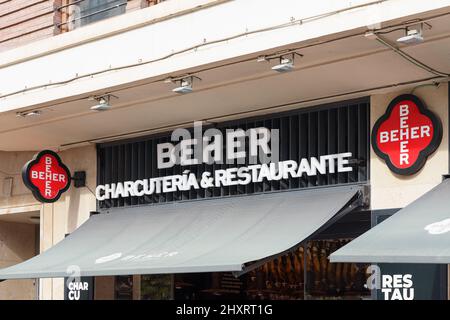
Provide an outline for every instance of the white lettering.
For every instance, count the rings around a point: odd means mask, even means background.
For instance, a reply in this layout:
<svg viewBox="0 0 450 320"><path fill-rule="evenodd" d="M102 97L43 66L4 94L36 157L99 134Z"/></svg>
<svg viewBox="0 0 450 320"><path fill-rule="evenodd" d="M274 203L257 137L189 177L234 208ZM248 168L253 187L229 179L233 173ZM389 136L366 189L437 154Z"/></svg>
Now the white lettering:
<svg viewBox="0 0 450 320"><path fill-rule="evenodd" d="M227 159L227 163L233 163L232 160L240 158L245 158L246 156L244 149L243 141L245 138L245 133L243 130L239 129L238 130L232 131L227 133L226 150Z"/></svg>
<svg viewBox="0 0 450 320"><path fill-rule="evenodd" d="M347 153L343 153L337 154L338 172L348 172L352 171L352 167L345 166L348 165L349 163L348 157L349 159L352 155L353 154L349 152Z"/></svg>
<svg viewBox="0 0 450 320"><path fill-rule="evenodd" d="M409 154L407 153L400 153L400 165L406 164L407 166L409 163Z"/></svg>
<svg viewBox="0 0 450 320"><path fill-rule="evenodd" d="M380 143L385 143L389 141L389 132L385 131L381 132L380 133Z"/></svg>
<svg viewBox="0 0 450 320"><path fill-rule="evenodd" d="M187 165L193 165L198 164L198 159L192 158L192 157L194 153L192 147L194 145L197 143L197 139L189 139L187 140L182 140L179 145L180 145L180 165L184 166Z"/></svg>
<svg viewBox="0 0 450 320"><path fill-rule="evenodd" d="M399 113L400 117L403 117L409 115L409 106L407 105L400 105L399 109Z"/></svg>
<svg viewBox="0 0 450 320"><path fill-rule="evenodd" d="M408 141L401 141L400 144L400 152L402 152L400 153L409 152L409 149L407 149Z"/></svg>
<svg viewBox="0 0 450 320"><path fill-rule="evenodd" d="M176 162L176 160L173 150L174 152L174 146L170 143L163 143L157 145L157 165L158 169L170 168L174 166Z"/></svg>
<svg viewBox="0 0 450 320"><path fill-rule="evenodd" d="M258 148L260 148L264 154L269 154L271 153L269 145L270 137L270 130L266 128L262 127L260 128L249 129L250 148L250 156L256 157L258 154Z"/></svg>
<svg viewBox="0 0 450 320"><path fill-rule="evenodd" d="M353 170L349 163L349 159L353 154L348 152L339 154L326 155L318 157L302 158L299 163L293 160L288 160L275 163L265 164L261 164L215 170L213 174L208 171L204 171L198 176L186 169L182 174L114 183L97 186L95 193L96 199L100 201L122 197L139 196L179 191L187 191L193 189L238 185L246 185L250 183L261 182L265 180L270 181L300 177L304 174L311 176L330 173L341 172L348 172Z"/></svg>
<svg viewBox="0 0 450 320"><path fill-rule="evenodd" d="M426 125L427 126L421 126L421 135L422 137L427 136L429 137L430 135L430 126Z"/></svg>
<svg viewBox="0 0 450 320"><path fill-rule="evenodd" d="M407 128L408 126L407 122L406 122L408 119L408 117L400 117L400 128Z"/></svg>

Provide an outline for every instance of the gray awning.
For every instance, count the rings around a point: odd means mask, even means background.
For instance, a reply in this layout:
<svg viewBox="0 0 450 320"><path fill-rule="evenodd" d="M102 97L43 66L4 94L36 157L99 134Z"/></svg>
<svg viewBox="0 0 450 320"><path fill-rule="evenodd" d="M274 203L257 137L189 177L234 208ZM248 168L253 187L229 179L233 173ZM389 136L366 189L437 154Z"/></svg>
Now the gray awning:
<svg viewBox="0 0 450 320"><path fill-rule="evenodd" d="M450 179L447 179L424 195L375 227L335 252L331 256L331 262L359 262L382 263L419 263L450 264Z"/></svg>
<svg viewBox="0 0 450 320"><path fill-rule="evenodd" d="M36 257L14 266L0 270L0 279L25 278L63 277L68 275L65 271L79 269L82 276L179 273L229 271L240 272L244 264L277 254L295 246L325 224L338 212L359 194L359 187L353 186L311 190L286 192L196 201L123 209L93 216L69 236L56 245Z"/></svg>

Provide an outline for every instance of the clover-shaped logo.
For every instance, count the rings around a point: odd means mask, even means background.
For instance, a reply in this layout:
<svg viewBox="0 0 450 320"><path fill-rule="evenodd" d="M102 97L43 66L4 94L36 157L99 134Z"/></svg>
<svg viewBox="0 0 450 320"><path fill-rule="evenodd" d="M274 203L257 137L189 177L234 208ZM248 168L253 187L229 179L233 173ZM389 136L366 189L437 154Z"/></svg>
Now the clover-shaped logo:
<svg viewBox="0 0 450 320"><path fill-rule="evenodd" d="M416 96L409 94L405 94L397 97L390 103L384 115L378 119L374 126L372 133L372 145L375 153L385 161L391 171L397 174L404 175L410 175L415 173L421 169L425 163L428 156L434 152L438 147L442 139L442 125L439 119L436 115L426 108L422 101Z"/></svg>
<svg viewBox="0 0 450 320"><path fill-rule="evenodd" d="M25 184L32 192L35 198L39 201L49 203L55 202L60 198L61 194L68 190L70 186L71 177L69 169L63 164L59 156L55 152L48 150L44 150L35 155L33 159L26 163L22 171L22 177Z"/></svg>

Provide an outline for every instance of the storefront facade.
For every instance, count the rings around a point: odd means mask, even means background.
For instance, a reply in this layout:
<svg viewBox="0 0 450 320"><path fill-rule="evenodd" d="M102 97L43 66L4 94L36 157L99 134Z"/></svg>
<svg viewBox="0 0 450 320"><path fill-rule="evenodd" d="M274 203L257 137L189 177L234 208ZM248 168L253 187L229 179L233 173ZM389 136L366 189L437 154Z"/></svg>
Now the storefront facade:
<svg viewBox="0 0 450 320"><path fill-rule="evenodd" d="M179 274L173 276L133 276L104 279L98 278L98 282L112 282L128 288L128 295L117 291L117 287L109 286L109 298L115 297L124 299L139 296L134 287L141 288L141 298L209 299L222 298L261 299L383 299L382 294L365 289L367 264L346 263L331 264L327 257L333 252L400 209L400 198L404 207L441 182L443 174L448 167L449 158L447 150L448 87L445 83L441 88L420 88L421 98L442 121L443 137L437 149L418 174L413 177L394 175L383 160L378 157L370 146L369 136L377 119L381 117L392 99L402 94L411 92L394 92L383 95L304 108L252 118L217 124L215 128L246 129L263 126L280 129L280 160L299 159L336 153L352 152L352 171L283 181L276 181L209 189L170 193L157 196L131 197L98 202L100 212L118 207L149 206L162 203L219 197L238 196L283 190L292 190L353 184L370 187L363 204L336 222L319 231L296 249L264 264L250 273L237 279L230 273ZM162 135L98 145L98 184L103 184L158 176L156 160L149 158L148 154L156 154L157 143L170 141L170 136ZM413 273L416 281L416 299L447 299L447 265L388 264L382 266L386 273ZM198 173L221 169L225 166L213 167L204 166L191 166L187 168ZM162 175L178 174L183 170L175 166L174 171L166 170ZM147 289L153 285L162 291ZM227 164L228 169L235 164Z"/></svg>
<svg viewBox="0 0 450 320"><path fill-rule="evenodd" d="M293 177L269 179L265 178L260 182L247 182L245 177L235 178L240 183L232 183L218 187L201 188L184 191L154 193L148 196L120 197L99 201L99 212L113 212L115 208L132 208L136 206L145 206L151 210L152 206L174 202L205 201L217 198L242 197L275 192L347 185L368 185L369 179L369 98L353 100L278 113L271 113L255 118L244 118L230 122L218 123L211 127L223 133L223 157L227 155L229 136L224 135L227 131L239 129L246 131L257 128L266 128L273 133L278 129L279 148L279 163L284 161L317 158L327 155L349 153L348 159L351 163L351 171L341 172L333 168L322 174L301 175L298 179ZM324 230L313 240L287 254L271 260L242 277L236 278L230 273L178 274L171 276L162 276L166 283L161 289L173 294L163 296L178 299L236 298L251 299L301 299L314 296L349 297L367 294L364 289L364 270L354 265L341 264L336 267L328 265L327 255L369 227L369 214L363 204L347 220ZM158 145L172 141L170 133L153 136L98 145L98 185L106 185L126 181L177 175L188 170L200 178L204 172L215 172L232 168L249 167L251 142L247 136L246 156L222 163L201 164L184 166L180 164L162 170L158 168ZM133 276L116 278L116 290L123 282L135 284L140 281L141 291L141 298L153 299L161 296L152 296L149 286L153 282L163 281L157 276L147 275L133 280ZM115 297L122 297L122 293L115 292ZM276 136L272 134L273 141Z"/></svg>
<svg viewBox="0 0 450 320"><path fill-rule="evenodd" d="M171 132L100 144L95 147L75 149L59 154L71 170L86 170L88 188L72 188L54 204L30 205L28 210L41 213L45 224L40 226L41 230L50 230L44 238L68 236L63 227L66 222L74 231L81 221L94 213L105 214L126 209L144 208L150 212L157 206L164 206L174 202L183 203L206 201L217 198L253 197L259 194L286 193L319 189L329 189L349 185L361 186L364 198L353 210L348 210L344 216L326 225L286 254L275 257L237 278L231 272L182 273L162 275L142 275L102 276L82 278L91 285L85 298L104 299L215 299L219 298L260 299L373 299L375 294L365 288L367 263L329 263L329 255L368 230L380 221L416 199L439 183L448 167L448 85L444 83L438 87L430 86L416 89L415 93L442 122L442 141L417 174L410 176L394 175L385 162L376 155L371 146L370 137L375 122L385 111L390 101L404 92L394 92L315 106L305 107L254 117L246 117L203 127L203 131L213 128L225 135L227 131L241 129L245 131L256 128L279 129L279 161L308 159L349 152L349 171L339 172L329 163L325 172L309 175L305 172L299 176L271 180L264 177L261 182L239 183L224 186L164 192L162 185L160 192L147 195L124 197L120 195L97 201L93 195L98 187L121 182L178 175L188 170L200 177L204 171L210 172L249 165L250 143L243 150L248 152L244 162L235 159L227 164L205 163L184 166L175 164L170 168L158 169L158 145L171 141ZM383 266L387 271L393 268L399 272L418 272L415 276L420 284L415 297L441 299L447 296L447 265L404 265ZM41 279L40 288L42 295L47 285L55 291L60 291L64 284L62 279ZM84 206L83 210L63 204L72 196L86 201L80 201ZM13 283L27 280L9 280L13 292L18 287ZM226 139L220 149L227 155ZM85 159L79 163L64 159ZM81 210L86 217L77 216ZM31 158L32 152L23 156ZM67 288L65 298L69 298Z"/></svg>
<svg viewBox="0 0 450 320"><path fill-rule="evenodd" d="M0 299L164 299L187 300L210 299L390 299L379 290L366 287L373 261L330 262L330 256L439 185L450 172L449 124L450 93L447 61L441 57L448 47L448 3L425 8L418 2L405 9L392 10L391 3L368 4L349 10L353 24L340 30L305 29L304 39L276 28L277 36L268 34L235 44L231 37L218 54L209 44L212 30L204 30L205 50L197 46L186 61L176 55L166 66L152 50L149 57L133 56L140 42L134 32L155 36L156 29L166 24L176 29L187 23L197 33L193 19L213 19L237 9L227 1L202 1L177 7L174 0L133 13L136 21L158 21L133 27L123 25L126 16L111 18L127 33L131 50L120 57L111 53L110 73L97 77L94 69L104 62L94 56L86 66L90 77L48 87L1 98L0 109L15 120L5 118L0 161L1 192L0 208L0 275L7 279L0 283ZM31 61L9 61L8 51L3 58L5 77L16 72L16 66L30 71L53 60L56 79L65 79L76 64L65 69L56 65L64 53L82 55L117 47L115 32L90 41L89 26L72 32L81 43L54 49L55 57L38 52ZM450 292L447 263L378 263L382 274L411 275L415 299L447 299ZM59 200L45 199L45 183L41 189L23 177L23 168L38 152L47 149L54 150L67 170L68 184L61 185ZM424 27L425 43L403 47L400 53L380 42L385 37L395 39L402 31L399 26L415 27L413 18L434 28ZM416 114L402 110L394 121L388 111L391 103L406 94L424 104ZM390 146L374 144L373 135L378 129L387 132L379 142ZM123 60L140 62L130 70L121 67ZM290 72L276 71L290 57ZM365 5L371 7L370 21L375 24L366 25ZM7 110L6 99L17 104L19 111ZM194 140L203 141L201 153L196 153ZM47 181L45 174L32 176L28 171L25 176ZM67 280L81 274L80 286ZM177 90L186 89L186 80L192 94L178 94ZM173 130L183 133L183 139L172 139ZM94 107L109 105L105 113L89 108ZM38 109L37 121L25 114ZM224 243L216 245L209 229ZM161 41L161 51L175 52ZM171 150L179 151L181 160L172 158ZM413 62L401 54L419 55ZM36 71L26 81L37 82ZM4 90L14 92L14 80ZM243 3L238 13L247 16ZM122 250L107 246L122 243ZM319 23L305 18L304 25ZM179 9L181 14L165 19ZM60 39L70 41L69 32ZM185 42L197 40L188 35ZM125 252L126 245L136 249ZM2 269L17 265L18 269Z"/></svg>

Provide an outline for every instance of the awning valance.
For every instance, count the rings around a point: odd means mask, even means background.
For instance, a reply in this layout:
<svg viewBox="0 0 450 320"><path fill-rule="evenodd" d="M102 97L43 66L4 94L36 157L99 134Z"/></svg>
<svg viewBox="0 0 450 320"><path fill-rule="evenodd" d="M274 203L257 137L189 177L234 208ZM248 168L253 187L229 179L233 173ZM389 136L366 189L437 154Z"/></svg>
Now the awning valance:
<svg viewBox="0 0 450 320"><path fill-rule="evenodd" d="M111 210L111 212L94 215L69 236L43 253L29 260L11 267L0 270L0 279L27 278L62 277L68 276L68 271L79 270L81 276L180 273L229 271L239 272L243 270L244 264L278 254L294 247L323 226L344 207L358 196L360 188L356 186L351 186L302 191L295 191L185 202Z"/></svg>
<svg viewBox="0 0 450 320"><path fill-rule="evenodd" d="M450 179L446 179L440 184L409 205L399 211L375 227L335 252L331 256L331 262L359 262L382 263L419 263L450 264Z"/></svg>

